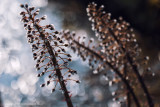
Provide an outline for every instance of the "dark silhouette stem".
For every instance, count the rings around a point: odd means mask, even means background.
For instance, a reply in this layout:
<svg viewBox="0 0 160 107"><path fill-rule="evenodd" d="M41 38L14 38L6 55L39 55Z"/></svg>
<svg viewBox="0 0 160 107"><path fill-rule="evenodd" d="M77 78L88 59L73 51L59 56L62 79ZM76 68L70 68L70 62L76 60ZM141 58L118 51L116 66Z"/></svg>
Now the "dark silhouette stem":
<svg viewBox="0 0 160 107"><path fill-rule="evenodd" d="M120 46L122 50L126 53L126 56L128 61L132 67L132 68L134 71L139 81L144 92L146 96L148 101L149 107L154 107L154 104L151 97L145 84L142 78L139 73L137 66L138 65L135 65L132 59L129 54L126 50L127 49L123 48L122 44L120 42L117 38L114 33L110 28L109 31L114 38Z"/></svg>
<svg viewBox="0 0 160 107"><path fill-rule="evenodd" d="M129 84L128 82L119 71L118 69L111 65L112 64L106 61L105 64L107 65L114 70L114 71L122 80L126 86L128 90L131 94L137 107L140 107L140 104L132 88ZM87 51L93 54L99 59L100 59L102 62L104 58L100 55L94 51L87 47L86 47L78 42L79 41L74 40L72 41L80 47L84 48L85 50L89 50Z"/></svg>
<svg viewBox="0 0 160 107"><path fill-rule="evenodd" d="M131 103L130 94L131 93L127 92L127 107L131 107Z"/></svg>
<svg viewBox="0 0 160 107"><path fill-rule="evenodd" d="M44 32L41 32L40 30L40 26L36 23L35 23L34 19L28 9L26 8L27 11L30 16L30 18L33 22L34 25L40 34L41 37L44 42L44 44L45 44L49 54L51 58L51 60L53 64L56 71L56 74L58 78L61 88L64 94L66 103L67 103L68 107L73 107L73 105L70 97L68 93L68 91L66 87L66 85L61 72L58 64L56 58L55 53L54 53L49 41L45 38L45 36Z"/></svg>
<svg viewBox="0 0 160 107"><path fill-rule="evenodd" d="M133 65L133 61L129 55L128 53L127 57L129 62L132 66L133 70L134 70L136 75L138 79L145 94L145 96L146 96L148 101L149 107L154 107L154 105L151 97L145 84L142 78L139 73L137 66L134 64Z"/></svg>
<svg viewBox="0 0 160 107"><path fill-rule="evenodd" d="M55 71L56 69L56 74L58 77L59 82L62 90L64 94L66 102L67 102L68 107L73 107L73 106L72 102L68 93L68 91L65 84L63 77L59 68L59 66L56 59L55 55L49 42L50 41L45 41L46 40L44 37L44 43L46 44L48 51L51 57L52 62L54 65Z"/></svg>
<svg viewBox="0 0 160 107"><path fill-rule="evenodd" d="M127 104L126 102L127 106L127 107L131 107L131 101L130 96L130 92L128 90L127 95ZM124 70L124 76L127 77L127 67L125 63ZM128 79L128 81L129 81L129 80Z"/></svg>

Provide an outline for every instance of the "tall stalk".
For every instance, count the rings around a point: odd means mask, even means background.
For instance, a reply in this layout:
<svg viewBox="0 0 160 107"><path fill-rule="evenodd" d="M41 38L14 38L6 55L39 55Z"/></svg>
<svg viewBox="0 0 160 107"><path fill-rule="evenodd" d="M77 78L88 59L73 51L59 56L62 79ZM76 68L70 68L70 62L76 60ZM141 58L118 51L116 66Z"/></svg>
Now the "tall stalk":
<svg viewBox="0 0 160 107"><path fill-rule="evenodd" d="M39 10L38 8L35 12L34 9L34 7L28 7L28 4L23 5L22 3L21 7L25 9L25 11L23 11L19 14L22 15L22 20L20 21L24 22L24 26L27 31L28 42L31 44L32 44L32 50L34 59L37 60L36 68L39 70L42 68L45 70L36 76L40 77L44 75L48 72L50 72L50 75L48 76L49 80L48 79L47 83L42 84L41 87L43 87L50 84L51 82L55 82L56 84L54 88L53 87L52 92L54 92L58 83L59 83L64 95L66 103L67 103L68 107L73 107L73 106L69 93L71 93L67 90L66 85L66 84L68 80L72 80L76 82L77 83L79 83L79 80L75 80L71 79L71 75L73 75L77 73L75 70L71 70L73 69L67 67L69 61L71 61L71 55L66 53L64 47L67 47L68 45L69 44L64 44L63 40L59 37L59 32L55 30L54 26L51 24L43 26L40 25L41 20L45 20L46 18L46 16L44 16L40 18L34 18L39 14ZM65 73L62 73L62 70L65 69ZM44 62L48 60L50 60L46 63ZM48 31L50 30L51 32ZM67 78L66 76L67 74Z"/></svg>

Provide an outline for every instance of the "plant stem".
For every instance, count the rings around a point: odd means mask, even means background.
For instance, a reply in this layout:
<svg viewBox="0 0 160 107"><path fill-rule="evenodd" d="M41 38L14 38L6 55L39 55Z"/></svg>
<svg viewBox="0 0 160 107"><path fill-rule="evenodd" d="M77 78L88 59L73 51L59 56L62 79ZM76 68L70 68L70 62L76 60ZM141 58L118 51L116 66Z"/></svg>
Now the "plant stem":
<svg viewBox="0 0 160 107"><path fill-rule="evenodd" d="M134 71L139 81L144 92L147 97L148 102L149 106L150 107L154 107L154 105L151 97L145 84L142 78L139 73L137 66L137 65L134 64L132 59L129 54L126 50L127 49L123 48L122 44L120 42L114 34L110 28L109 31L114 38L120 46L122 50L126 53L126 56L128 61L132 67L132 68Z"/></svg>
<svg viewBox="0 0 160 107"><path fill-rule="evenodd" d="M31 21L32 20L35 27L38 31L40 33L40 37L41 35L43 42L44 40L44 44L45 44L49 54L51 58L51 60L53 64L56 71L56 74L58 78L58 80L60 84L62 90L64 94L66 103L67 103L68 107L73 107L73 105L70 97L68 93L68 91L65 84L63 77L58 64L56 58L55 53L54 53L49 41L45 38L45 36L44 32L40 32L40 26L36 23L35 22L35 21L28 9L26 8L27 11L30 16Z"/></svg>
<svg viewBox="0 0 160 107"><path fill-rule="evenodd" d="M131 94L134 100L137 107L140 107L140 104L132 88L129 84L128 82L119 71L118 69L113 66L108 62L106 60L105 64L107 65L114 70L114 71L122 80ZM93 54L102 61L103 61L104 58L100 55L94 51L90 49L87 47L86 47L78 42L79 41L73 40L74 43L87 50L91 53Z"/></svg>
<svg viewBox="0 0 160 107"><path fill-rule="evenodd" d="M65 99L67 103L68 107L73 107L73 106L72 102L68 93L68 91L65 84L62 74L59 68L59 66L56 59L55 55L49 42L50 41L45 41L47 39L44 39L44 41L46 45L49 53L51 57L52 62L54 65L55 71L56 69L56 74L58 77L59 82L62 90L64 93Z"/></svg>
<svg viewBox="0 0 160 107"><path fill-rule="evenodd" d="M130 94L131 93L127 92L127 107L131 107L131 103Z"/></svg>

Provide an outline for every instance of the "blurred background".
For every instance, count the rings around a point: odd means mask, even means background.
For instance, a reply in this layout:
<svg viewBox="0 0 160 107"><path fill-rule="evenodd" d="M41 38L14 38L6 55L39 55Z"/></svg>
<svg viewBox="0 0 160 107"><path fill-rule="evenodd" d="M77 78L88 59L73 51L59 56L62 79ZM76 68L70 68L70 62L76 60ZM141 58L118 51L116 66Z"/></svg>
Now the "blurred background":
<svg viewBox="0 0 160 107"><path fill-rule="evenodd" d="M77 32L77 34L85 36L94 37L94 33L91 29L91 24L88 20L86 13L86 8L89 2L96 2L99 6L103 4L105 7L105 11L111 13L113 18L117 18L121 16L128 22L129 22L134 29L139 43L142 48L143 52L142 54L150 56L150 65L152 70L155 74L154 76L146 75L144 79L145 79L147 84L151 87L150 92L156 102L160 101L160 62L159 64L160 56L160 0L0 0L0 106L9 107L17 107L28 106L33 107L37 106L54 107L65 107L66 105L61 91L57 91L51 94L52 86L40 88L40 84L47 80L47 77L37 78L36 76L37 72L34 67L35 63L32 57L32 54L30 46L27 42L26 34L23 25L20 21L20 17L19 13L23 10L18 6L22 3L27 3L32 6L34 6L41 9L39 16L47 15L47 21L44 22L44 24L49 24L53 23L57 30L65 29L69 29ZM87 65L87 62L82 62L82 60L70 50L68 48L68 52L72 52L73 60L70 67L78 71L78 76L74 77L80 79L81 83L80 85L75 84L71 83L68 87L72 94L72 99L75 106L80 107L120 107L121 105L117 103L112 100L111 92L118 89L116 85L111 87L108 86L108 81L99 74L93 74Z"/></svg>

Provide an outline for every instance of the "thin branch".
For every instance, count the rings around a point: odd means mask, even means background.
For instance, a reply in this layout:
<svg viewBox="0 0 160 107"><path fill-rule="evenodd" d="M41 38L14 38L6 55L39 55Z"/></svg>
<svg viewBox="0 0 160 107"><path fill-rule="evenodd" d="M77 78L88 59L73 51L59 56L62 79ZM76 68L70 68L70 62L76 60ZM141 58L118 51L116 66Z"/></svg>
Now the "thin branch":
<svg viewBox="0 0 160 107"><path fill-rule="evenodd" d="M107 61L108 60L104 61L104 57L98 53L88 47L87 47L84 45L75 40L69 33L67 34L68 33L64 34L66 33L62 34L63 36L63 38L64 36L66 40L71 41L72 44L74 44L78 45L73 48L78 49L78 47L82 48L86 51L88 52L93 56L94 56L102 62L104 62L106 66L108 66L112 69L113 69L114 72L119 76L126 86L128 90L131 94L134 100L137 107L140 107L140 104L132 88L126 79L120 72L120 71L109 62ZM73 47L72 45L71 47Z"/></svg>
<svg viewBox="0 0 160 107"><path fill-rule="evenodd" d="M49 67L44 69L45 71L43 72L39 75L37 76L39 77L43 75L47 72L47 70L50 66L53 67L54 67L54 69L49 76L50 80L48 81L47 82L47 86L52 80L50 79L54 76L50 76L54 73L54 75L58 78L57 80L55 79L52 81L56 81L56 86L58 81L63 92L65 97L66 104L67 102L68 107L73 107L73 105L71 99L69 95L69 91L67 90L65 82L66 82L61 72L61 69L58 63L57 58L61 56L58 56L58 52L56 52L53 48L50 43L52 39L52 38L51 36L49 39L49 33L44 30L45 29L47 29L54 30L53 25L48 25L45 27L40 25L39 23L40 21L45 19L47 17L45 16L44 16L40 19L35 19L35 17L39 12L39 10L33 13L32 12L34 9L34 7L28 7L28 4L23 5L22 3L21 7L25 9L28 12L21 12L22 17L22 21L25 23L24 26L24 27L28 27L26 28L28 31L28 36L30 41L28 42L33 43L35 41L41 41L43 42L36 45L34 43L32 46L33 49L37 50L39 49L39 45L43 45L42 46L41 50L40 50L33 54L35 60L39 56L36 54L40 52L39 59L37 61L36 67L38 70L40 69L39 64L43 62L41 59L44 55L45 54L44 50L48 50L45 52L48 52L50 61L45 65ZM53 39L57 39L58 40L54 40L55 46L59 47L62 51L66 51L62 48L60 47L63 45L58 45L57 41L58 42L63 43L63 41L58 37L59 38L55 37ZM34 32L38 33L39 34L34 34L34 36L31 35L33 34L30 34ZM44 84L40 85L43 87L46 85ZM58 34L57 30L56 32L55 30L55 34ZM71 56L69 54L65 54L63 55L67 55ZM69 61L72 59L68 58ZM55 89L55 88L51 90L54 91ZM69 45L65 45L63 46L67 46ZM65 66L64 64L63 66ZM55 74L54 72L55 70Z"/></svg>
<svg viewBox="0 0 160 107"><path fill-rule="evenodd" d="M126 55L127 59L135 73L139 81L144 92L147 97L148 103L150 107L154 107L154 104L151 97L145 84L144 81L140 75L136 64L135 65L131 57L130 56L130 55L126 49L124 48L123 47L121 43L117 38L114 33L110 28L109 31L114 38L120 46L124 53L126 53Z"/></svg>

